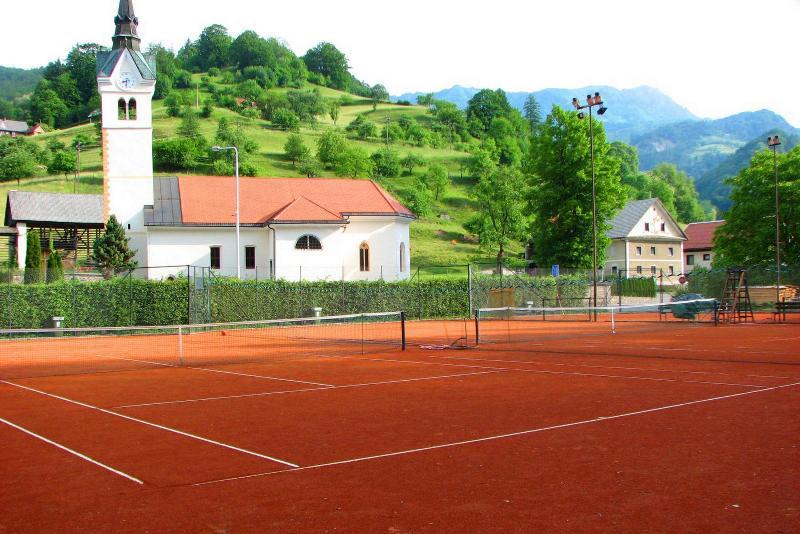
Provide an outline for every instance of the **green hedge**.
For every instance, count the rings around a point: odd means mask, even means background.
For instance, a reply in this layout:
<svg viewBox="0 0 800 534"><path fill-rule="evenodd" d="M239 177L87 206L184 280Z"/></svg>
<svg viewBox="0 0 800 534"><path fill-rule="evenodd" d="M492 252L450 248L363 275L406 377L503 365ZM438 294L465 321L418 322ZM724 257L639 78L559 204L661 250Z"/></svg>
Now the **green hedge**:
<svg viewBox="0 0 800 534"><path fill-rule="evenodd" d="M657 287L655 278L649 277L642 277L640 278L619 278L612 282L611 292L613 296L641 297L654 298L657 293Z"/></svg>
<svg viewBox="0 0 800 534"><path fill-rule="evenodd" d="M462 318L471 316L469 282L466 278L433 277L405 282L306 282L215 280L207 289L195 287L184 278L176 281L148 281L128 278L94 282L65 282L32 285L0 284L0 328L45 328L51 316L64 316L66 327L157 325L254 320L309 316L312 308L319 307L326 316L370 312L405 311L410 318ZM588 283L583 277L538 278L475 276L472 287L472 308L510 305L523 307L532 300L534 306L551 305L558 296L567 301L586 298L588 291Z"/></svg>

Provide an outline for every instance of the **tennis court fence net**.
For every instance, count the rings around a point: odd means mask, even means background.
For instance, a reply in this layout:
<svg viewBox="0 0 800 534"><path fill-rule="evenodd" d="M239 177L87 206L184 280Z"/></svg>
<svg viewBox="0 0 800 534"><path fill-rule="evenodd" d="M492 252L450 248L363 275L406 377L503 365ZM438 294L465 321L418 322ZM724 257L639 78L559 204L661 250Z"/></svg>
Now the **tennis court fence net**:
<svg viewBox="0 0 800 534"><path fill-rule="evenodd" d="M525 342L614 333L629 333L656 331L689 324L717 324L719 319L719 305L716 299L697 299L670 303L595 307L585 306L551 307L524 307L485 308L476 310L475 317L476 340L480 344Z"/></svg>
<svg viewBox="0 0 800 534"><path fill-rule="evenodd" d="M169 326L0 330L0 380L44 376L84 374L156 368L206 366L268 361L278 361L314 357L358 355L405 348L405 315L401 312L391 312L214 324Z"/></svg>

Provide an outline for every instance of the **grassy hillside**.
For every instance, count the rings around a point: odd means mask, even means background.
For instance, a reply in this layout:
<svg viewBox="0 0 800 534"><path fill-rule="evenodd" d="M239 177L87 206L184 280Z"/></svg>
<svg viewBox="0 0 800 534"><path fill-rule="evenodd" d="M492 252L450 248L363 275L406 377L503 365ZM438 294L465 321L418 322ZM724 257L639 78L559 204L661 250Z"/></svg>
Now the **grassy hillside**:
<svg viewBox="0 0 800 534"><path fill-rule="evenodd" d="M443 164L450 172L451 185L435 204L432 215L421 219L412 224L412 262L416 266L462 263L490 259L492 252L480 250L476 239L465 230L464 225L475 213L470 194L472 179L460 177L460 166L467 154L448 148L413 147L403 143L395 143L391 146L403 157L410 152L419 155L429 163ZM257 167L259 177L300 177L300 173L284 155L284 145L290 133L273 128L269 122L259 119L247 118L229 109L215 108L210 118L200 120L202 134L213 141L219 119L224 116L241 126L246 135L258 143L258 151L248 160ZM61 176L47 176L14 182L0 183L1 207L5 208L6 192L11 189L38 191L97 193L102 191L102 166L99 144L82 152L80 181L76 184L74 179ZM411 116L424 125L431 120L425 107L380 103L375 110L371 101L327 88L319 87L324 98L337 100L345 96L346 104L341 107L337 127L344 128L360 114L364 114L381 128L389 120L398 120L402 115ZM169 117L163 101L154 101L154 138L159 139L174 137L180 122L179 118ZM49 140L55 139L69 146L74 138L81 133L97 140L97 128L92 124L53 132L35 138L35 142L46 146ZM302 125L299 133L312 151L316 151L316 141L327 129L335 127L329 116L320 116L317 125ZM386 179L381 182L390 192L400 197L414 184L414 176L403 175L399 177ZM385 146L378 138L368 141L349 141L371 153ZM195 89L183 91L193 103L196 95ZM199 94L201 103L211 95L201 89ZM512 253L521 252L522 244L510 248ZM425 167L414 170L415 176L424 173ZM335 176L331 171L323 171L323 176ZM195 75L195 81L199 82L202 75Z"/></svg>

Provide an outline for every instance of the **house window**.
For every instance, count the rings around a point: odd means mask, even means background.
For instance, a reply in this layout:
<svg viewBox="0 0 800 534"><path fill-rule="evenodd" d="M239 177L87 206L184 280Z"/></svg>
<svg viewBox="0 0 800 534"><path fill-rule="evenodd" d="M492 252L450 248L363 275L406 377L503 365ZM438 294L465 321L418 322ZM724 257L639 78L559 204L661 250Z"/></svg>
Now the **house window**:
<svg viewBox="0 0 800 534"><path fill-rule="evenodd" d="M128 120L134 121L137 120L137 104L135 99L131 98L128 104Z"/></svg>
<svg viewBox="0 0 800 534"><path fill-rule="evenodd" d="M641 264L640 266L637 266L636 269L637 274L641 275L643 271L642 268Z"/></svg>
<svg viewBox="0 0 800 534"><path fill-rule="evenodd" d="M210 265L211 269L217 269L217 270L221 268L221 247L217 246L211 246L210 249Z"/></svg>
<svg viewBox="0 0 800 534"><path fill-rule="evenodd" d="M642 254L642 248L641 246L637 246L636 249L636 254L637 256L641 256Z"/></svg>
<svg viewBox="0 0 800 534"><path fill-rule="evenodd" d="M245 249L245 268L251 270L256 268L256 248L253 246L246 246Z"/></svg>
<svg viewBox="0 0 800 534"><path fill-rule="evenodd" d="M366 272L370 271L370 249L368 244L365 242L360 245L359 250L360 272Z"/></svg>
<svg viewBox="0 0 800 534"><path fill-rule="evenodd" d="M711 254L709 253L705 253L707 254L703 254L703 260L706 261L711 261Z"/></svg>
<svg viewBox="0 0 800 534"><path fill-rule="evenodd" d="M666 230L666 225L665 223L661 223L660 228L662 232L665 232Z"/></svg>
<svg viewBox="0 0 800 534"><path fill-rule="evenodd" d="M669 247L668 249L668 253L670 257L673 257L674 255L674 247Z"/></svg>
<svg viewBox="0 0 800 534"><path fill-rule="evenodd" d="M650 251L651 255L656 255L657 251L655 246L651 246Z"/></svg>
<svg viewBox="0 0 800 534"><path fill-rule="evenodd" d="M651 273L654 277L657 274L657 270L656 266L651 266Z"/></svg>
<svg viewBox="0 0 800 534"><path fill-rule="evenodd" d="M687 255L686 258L686 264L689 266L691 266L695 264L695 259L694 255Z"/></svg>
<svg viewBox="0 0 800 534"><path fill-rule="evenodd" d="M318 238L312 235L304 235L297 240L295 248L299 250L322 250L322 245Z"/></svg>
<svg viewBox="0 0 800 534"><path fill-rule="evenodd" d="M401 243L400 246L400 251L399 255L400 261L400 273L405 272L405 264L406 260L405 258L406 254L405 243Z"/></svg>
<svg viewBox="0 0 800 534"><path fill-rule="evenodd" d="M128 115L127 104L124 98L120 98L118 101L118 120L124 121L128 119Z"/></svg>
<svg viewBox="0 0 800 534"><path fill-rule="evenodd" d="M616 277L618 274L618 267L616 266L612 266L612 275Z"/></svg>
<svg viewBox="0 0 800 534"><path fill-rule="evenodd" d="M650 231L650 223L645 223L645 231L648 232Z"/></svg>
<svg viewBox="0 0 800 534"><path fill-rule="evenodd" d="M668 268L669 275L671 276L675 274L674 267L675 266L670 265Z"/></svg>

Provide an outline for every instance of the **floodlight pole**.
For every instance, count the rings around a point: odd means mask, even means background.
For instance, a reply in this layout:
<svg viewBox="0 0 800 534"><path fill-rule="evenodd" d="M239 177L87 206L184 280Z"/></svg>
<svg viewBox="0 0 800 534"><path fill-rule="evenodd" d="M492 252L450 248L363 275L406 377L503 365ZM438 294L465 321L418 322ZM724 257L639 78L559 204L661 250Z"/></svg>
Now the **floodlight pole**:
<svg viewBox="0 0 800 534"><path fill-rule="evenodd" d="M592 230L593 256L592 260L593 304L595 311L592 318L597 321L597 288L598 284L597 275L598 252L597 241L597 217L596 194L596 178L594 148L593 121L593 108L598 107L598 114L603 115L607 110L598 92L595 92L595 96L587 95L586 105L581 105L577 98L573 98L572 104L578 112L578 118L583 119L584 115L580 111L584 109L589 109L589 127L591 172L592 194Z"/></svg>
<svg viewBox="0 0 800 534"><path fill-rule="evenodd" d="M239 152L237 147L233 146L225 147L215 146L211 149L216 152L230 150L234 152L235 166L235 215L236 219L235 223L236 233L236 265L237 279L241 279L241 256L240 225L240 190L239 167Z"/></svg>
<svg viewBox="0 0 800 534"><path fill-rule="evenodd" d="M767 143L773 152L774 181L775 183L775 208L776 230L776 271L777 275L776 286L776 304L780 302L781 290L781 262L780 239L779 185L777 158L777 147L781 144L778 134L773 137L769 137Z"/></svg>

